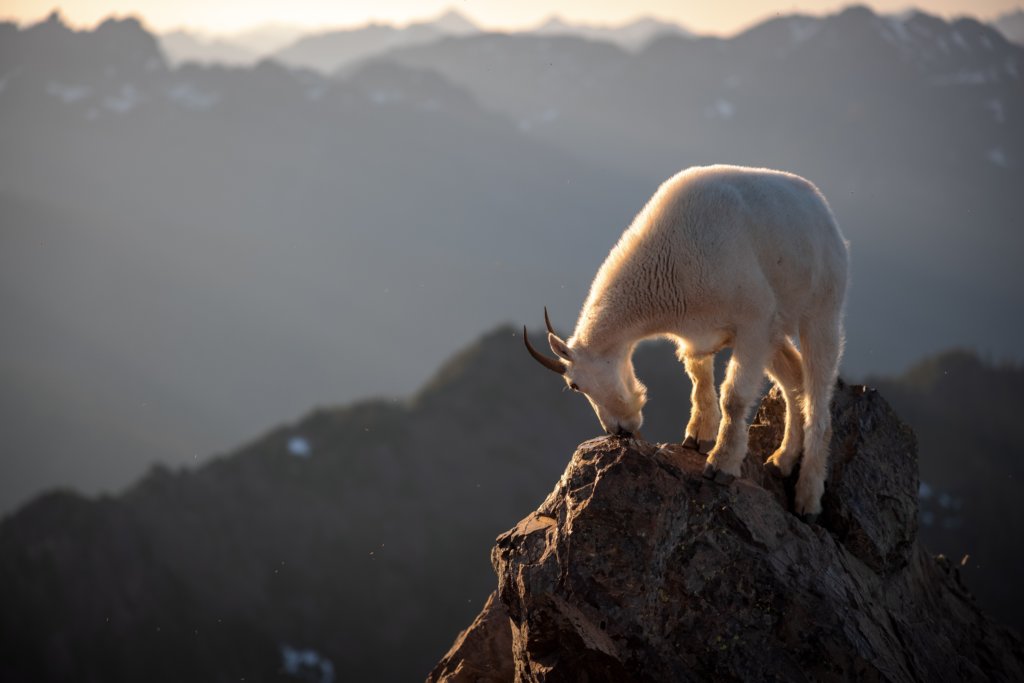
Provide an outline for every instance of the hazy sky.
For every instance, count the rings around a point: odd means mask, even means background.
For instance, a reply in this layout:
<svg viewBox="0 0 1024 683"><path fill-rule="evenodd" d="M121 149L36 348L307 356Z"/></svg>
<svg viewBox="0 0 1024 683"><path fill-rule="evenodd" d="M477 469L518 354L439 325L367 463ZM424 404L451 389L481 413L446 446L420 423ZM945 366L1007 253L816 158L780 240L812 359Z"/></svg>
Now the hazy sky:
<svg viewBox="0 0 1024 683"><path fill-rule="evenodd" d="M730 33L771 15L800 11L813 14L828 13L851 3L833 0L737 0L718 2L703 0L498 0L377 0L361 3L332 0L127 0L65 0L58 5L67 20L75 26L90 27L111 14L141 16L151 28L160 30L182 27L229 31L271 22L329 26L362 24L369 20L400 23L432 17L451 7L459 10L478 23L489 28L519 28L535 24L553 14L584 23L617 23L644 15L673 20L699 32ZM920 0L913 4L906 0L879 0L867 3L879 12L897 12L912 6L947 17L967 14L986 20L1022 6L1022 0ZM0 16L22 22L38 20L55 8L54 0L2 0Z"/></svg>

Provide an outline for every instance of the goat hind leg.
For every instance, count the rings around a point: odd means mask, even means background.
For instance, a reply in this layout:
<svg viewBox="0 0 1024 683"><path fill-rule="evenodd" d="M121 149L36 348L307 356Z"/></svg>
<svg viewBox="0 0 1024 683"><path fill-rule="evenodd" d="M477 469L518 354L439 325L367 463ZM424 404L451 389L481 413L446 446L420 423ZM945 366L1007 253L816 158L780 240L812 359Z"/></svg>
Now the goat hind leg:
<svg viewBox="0 0 1024 683"><path fill-rule="evenodd" d="M804 381L801 355L789 338L784 338L782 343L775 351L768 369L768 374L779 387L783 394L786 410L785 427L783 439L779 447L765 462L765 467L774 468L783 476L789 476L800 454L803 443L803 431L802 396Z"/></svg>
<svg viewBox="0 0 1024 683"><path fill-rule="evenodd" d="M829 443L831 439L831 416L830 403L837 374L842 342L842 332L838 318L834 321L826 319L805 324L801 328L801 343L804 373L804 449L799 479L796 486L795 511L806 518L815 518L820 512L825 480L828 473Z"/></svg>

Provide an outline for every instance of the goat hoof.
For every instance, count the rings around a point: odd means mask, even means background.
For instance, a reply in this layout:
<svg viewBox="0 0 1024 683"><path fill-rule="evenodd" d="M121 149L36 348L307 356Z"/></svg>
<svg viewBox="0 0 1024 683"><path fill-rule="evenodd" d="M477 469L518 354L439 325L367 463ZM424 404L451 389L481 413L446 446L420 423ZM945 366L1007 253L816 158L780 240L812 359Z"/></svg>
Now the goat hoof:
<svg viewBox="0 0 1024 683"><path fill-rule="evenodd" d="M804 523L810 525L816 525L820 514L814 513L816 514L800 514L799 517Z"/></svg>
<svg viewBox="0 0 1024 683"><path fill-rule="evenodd" d="M769 474L774 477L779 478L785 478L782 472L780 467L774 462L770 461L766 461L763 465L764 470Z"/></svg>
<svg viewBox="0 0 1024 683"><path fill-rule="evenodd" d="M681 446L687 449L693 450L706 455L712 450L715 444L715 440L699 440L695 437L691 435L687 435Z"/></svg>
<svg viewBox="0 0 1024 683"><path fill-rule="evenodd" d="M720 470L715 473L715 482L719 484L726 485L730 484L737 478L733 475Z"/></svg>
<svg viewBox="0 0 1024 683"><path fill-rule="evenodd" d="M729 485L736 477L715 467L711 464L707 463L703 471L704 478L711 480L720 485Z"/></svg>

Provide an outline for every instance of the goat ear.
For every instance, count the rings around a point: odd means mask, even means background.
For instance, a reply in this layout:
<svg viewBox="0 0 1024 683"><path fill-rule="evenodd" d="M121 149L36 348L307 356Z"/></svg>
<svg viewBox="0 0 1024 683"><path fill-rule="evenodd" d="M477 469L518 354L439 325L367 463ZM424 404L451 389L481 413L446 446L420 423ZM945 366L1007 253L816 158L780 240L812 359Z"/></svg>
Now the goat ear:
<svg viewBox="0 0 1024 683"><path fill-rule="evenodd" d="M558 356L565 361L569 362L573 362L572 352L566 343L556 335L549 332L548 336L548 340L551 350Z"/></svg>

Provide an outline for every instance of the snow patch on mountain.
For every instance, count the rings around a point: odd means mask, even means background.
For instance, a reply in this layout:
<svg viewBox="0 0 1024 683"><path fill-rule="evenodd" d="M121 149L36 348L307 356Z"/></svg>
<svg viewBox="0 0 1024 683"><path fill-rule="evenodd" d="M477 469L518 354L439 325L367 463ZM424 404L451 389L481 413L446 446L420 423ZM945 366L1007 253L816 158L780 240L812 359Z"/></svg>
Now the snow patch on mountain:
<svg viewBox="0 0 1024 683"><path fill-rule="evenodd" d="M66 84L50 81L46 87L46 92L66 104L74 103L82 100L88 97L92 94L92 88L86 85L72 84Z"/></svg>
<svg viewBox="0 0 1024 683"><path fill-rule="evenodd" d="M172 85L166 92L168 98L181 106L194 111L202 111L209 110L221 100L220 95L215 92L205 92L189 81Z"/></svg>
<svg viewBox="0 0 1024 683"><path fill-rule="evenodd" d="M992 112L993 120L999 124L1004 124L1006 121L1006 114L1004 105L1001 99L997 98L991 98L986 103L987 108Z"/></svg>
<svg viewBox="0 0 1024 683"><path fill-rule="evenodd" d="M963 69L952 73L940 74L932 77L930 80L933 85L940 86L966 85L975 86L997 83L1001 80L998 70L994 67L979 70Z"/></svg>
<svg viewBox="0 0 1024 683"><path fill-rule="evenodd" d="M912 36L906 24L906 19L902 18L890 17L885 20L885 27L887 30L883 31L883 36L891 42L908 43L912 41Z"/></svg>
<svg viewBox="0 0 1024 683"><path fill-rule="evenodd" d="M371 101L375 104L380 105L385 105L399 103L405 101L405 94L400 90L392 88L381 88L371 91L369 96Z"/></svg>
<svg viewBox="0 0 1024 683"><path fill-rule="evenodd" d="M1010 161L1008 156L1003 148L997 146L988 150L985 157L994 165L1001 168L1009 168L1010 164Z"/></svg>
<svg viewBox="0 0 1024 683"><path fill-rule="evenodd" d="M290 438L287 444L287 451L293 456L303 458L307 458L311 456L312 452L312 448L308 440L302 436L297 435Z"/></svg>
<svg viewBox="0 0 1024 683"><path fill-rule="evenodd" d="M136 87L131 84L124 84L115 94L106 96L103 100L103 106L108 110L115 113L122 114L128 113L137 107L145 98L141 92Z"/></svg>
<svg viewBox="0 0 1024 683"><path fill-rule="evenodd" d="M720 97L710 106L705 109L705 114L707 118L715 118L725 120L731 120L734 116L736 112L735 106L729 101Z"/></svg>
<svg viewBox="0 0 1024 683"><path fill-rule="evenodd" d="M316 650L295 648L287 644L281 644L282 670L290 676L304 680L319 683L333 683L335 676L335 667L331 660L319 654Z"/></svg>

